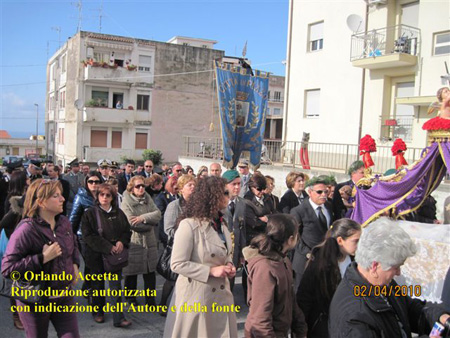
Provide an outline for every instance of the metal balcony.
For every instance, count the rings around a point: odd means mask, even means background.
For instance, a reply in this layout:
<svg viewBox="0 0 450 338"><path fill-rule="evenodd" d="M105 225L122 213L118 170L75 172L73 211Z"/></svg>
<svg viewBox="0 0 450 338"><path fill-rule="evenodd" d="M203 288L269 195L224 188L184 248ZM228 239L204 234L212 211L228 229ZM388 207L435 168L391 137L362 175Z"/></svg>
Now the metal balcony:
<svg viewBox="0 0 450 338"><path fill-rule="evenodd" d="M392 26L352 35L351 44L350 60L353 66L368 69L379 69L396 67L413 66L417 63L418 56L420 49L420 30L411 26L403 25Z"/></svg>

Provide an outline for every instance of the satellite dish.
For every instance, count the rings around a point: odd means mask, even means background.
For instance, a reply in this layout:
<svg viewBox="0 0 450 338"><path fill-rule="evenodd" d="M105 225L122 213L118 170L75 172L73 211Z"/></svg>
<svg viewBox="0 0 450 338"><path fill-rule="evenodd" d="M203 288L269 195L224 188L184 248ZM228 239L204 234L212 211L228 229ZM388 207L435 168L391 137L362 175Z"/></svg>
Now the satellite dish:
<svg viewBox="0 0 450 338"><path fill-rule="evenodd" d="M364 20L363 18L356 14L352 14L348 16L346 22L348 27L353 33L357 33L363 30L364 28Z"/></svg>
<svg viewBox="0 0 450 338"><path fill-rule="evenodd" d="M82 109L84 105L82 101L80 99L76 99L78 100L75 100L74 104L77 109L80 110Z"/></svg>

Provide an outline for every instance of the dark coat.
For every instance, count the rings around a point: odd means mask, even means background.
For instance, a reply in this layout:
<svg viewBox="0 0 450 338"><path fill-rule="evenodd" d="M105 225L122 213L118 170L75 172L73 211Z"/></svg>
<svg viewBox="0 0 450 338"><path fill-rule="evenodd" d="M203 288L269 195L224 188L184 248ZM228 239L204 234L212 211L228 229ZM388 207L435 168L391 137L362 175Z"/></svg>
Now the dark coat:
<svg viewBox="0 0 450 338"><path fill-rule="evenodd" d="M27 218L21 221L12 234L3 257L2 264L2 273L4 277L9 276L11 272L17 271L23 276L27 270L36 273L43 271L49 275L55 276L63 273L68 274L74 274L74 269L73 264L80 265L79 254L76 237L72 232L70 223L66 216L61 215L57 216L54 231L50 228L50 225L40 218ZM57 241L62 250L62 254L44 265L42 252L44 244L52 243ZM55 281L49 281L46 285L54 289L65 289L72 283L67 277L66 279ZM45 237L47 243L43 242Z"/></svg>
<svg viewBox="0 0 450 338"><path fill-rule="evenodd" d="M320 223L315 210L313 208L308 199L300 205L290 210L292 211L289 213L295 217L299 224L299 232L301 239L295 248L293 260L293 268L295 272L295 289L298 289L307 261L307 255L312 249L314 247L322 242L328 229L323 228ZM327 202L322 206L324 206L331 218L329 226L334 220L332 209L332 206Z"/></svg>
<svg viewBox="0 0 450 338"><path fill-rule="evenodd" d="M58 179L62 186L63 192L62 190L62 194L65 200L63 203L63 215L67 215L67 204L69 201L71 189L70 184L67 180L59 178Z"/></svg>
<svg viewBox="0 0 450 338"><path fill-rule="evenodd" d="M439 306L406 296L387 296L388 304L382 297L373 295L358 298L354 294L354 286L366 286L369 290L370 284L357 272L357 264L354 262L348 267L344 276L335 293L330 306L329 333L331 338L356 337L383 338L402 338L398 322L400 321L408 338L410 338L412 332L418 333L424 337L428 337L434 322L438 321L440 316L446 311ZM388 288L392 285L395 289L397 283L393 280Z"/></svg>
<svg viewBox="0 0 450 338"><path fill-rule="evenodd" d="M348 185L352 187L355 185L351 179L350 180L337 184L334 191L332 202L333 208L333 212L335 216L335 219L339 219L344 217L344 216L347 211L347 209L343 203L341 195L339 191L343 186Z"/></svg>
<svg viewBox="0 0 450 338"><path fill-rule="evenodd" d="M119 241L126 247L129 247L131 235L130 225L126 216L120 208L113 208L110 213L108 213L98 206L95 206L86 211L82 218L82 238L86 244L86 248L84 256L85 262L88 267L96 271L104 270L103 263L102 254L109 254L113 246ZM96 210L98 210L100 219L102 223L103 235L99 234L96 214Z"/></svg>
<svg viewBox="0 0 450 338"><path fill-rule="evenodd" d="M174 196L167 192L163 191L163 192L159 193L155 199L154 201L156 206L157 206L161 213L161 218L158 224L158 228L159 240L163 243L164 247L167 245L168 237L166 233L165 234L164 223L164 215L168 205L178 197Z"/></svg>
<svg viewBox="0 0 450 338"><path fill-rule="evenodd" d="M127 178L126 180L125 172L117 176L118 184L118 192L121 194L123 194L127 187L128 183ZM130 179L136 175L133 173L130 174Z"/></svg>
<svg viewBox="0 0 450 338"><path fill-rule="evenodd" d="M244 250L244 256L248 264L248 297L249 313L245 325L245 337L287 337L290 329L296 337L305 337L307 329L305 319L303 314L295 300L295 293L292 284L293 284L292 269L289 259L274 252L266 256L259 254L258 249L247 247Z"/></svg>
<svg viewBox="0 0 450 338"><path fill-rule="evenodd" d="M291 209L292 209L300 204L297 196L293 191L292 189L288 189L282 197L279 204L278 209L278 211L284 213L289 214ZM303 198L306 199L309 197L305 191L302 191Z"/></svg>
<svg viewBox="0 0 450 338"><path fill-rule="evenodd" d="M268 197L264 196L263 199L264 205L261 205L257 200L255 196L250 189L245 195L244 199L246 200L245 222L246 226L246 245L249 245L252 239L265 231L267 224L259 219L259 217L266 216L276 212L273 207L272 201Z"/></svg>
<svg viewBox="0 0 450 338"><path fill-rule="evenodd" d="M0 174L0 219L4 216L7 211L5 209L5 205L8 193L9 187L9 180L6 176L2 176L1 172Z"/></svg>
<svg viewBox="0 0 450 338"><path fill-rule="evenodd" d="M238 268L240 264L240 259L242 256L242 250L246 245L246 230L245 219L246 205L245 201L241 198L237 196L234 201L235 203L235 209L233 217L229 211L228 207L222 211L228 226L228 229L232 235L233 243L233 264Z"/></svg>
<svg viewBox="0 0 450 338"><path fill-rule="evenodd" d="M135 174L141 176L143 176L145 178L150 177L153 173L152 171L149 176L147 176L145 170L142 171Z"/></svg>
<svg viewBox="0 0 450 338"><path fill-rule="evenodd" d="M9 199L10 210L6 214L0 221L0 233L3 228L7 237L9 238L22 218L23 208L23 204L24 200L23 196L14 196Z"/></svg>
<svg viewBox="0 0 450 338"><path fill-rule="evenodd" d="M77 195L75 197L71 214L69 219L72 225L73 233L77 234L80 229L80 225L82 217L85 211L94 205L94 198L89 194L85 188L79 188Z"/></svg>

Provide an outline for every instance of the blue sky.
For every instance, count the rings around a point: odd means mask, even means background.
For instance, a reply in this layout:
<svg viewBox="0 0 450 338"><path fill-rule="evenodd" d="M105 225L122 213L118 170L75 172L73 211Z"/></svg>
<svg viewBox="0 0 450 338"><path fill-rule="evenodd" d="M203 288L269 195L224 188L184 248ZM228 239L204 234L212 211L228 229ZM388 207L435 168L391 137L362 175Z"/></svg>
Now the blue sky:
<svg viewBox="0 0 450 338"><path fill-rule="evenodd" d="M285 68L282 62L286 57L288 10L288 0L255 1L251 0L229 1L208 0L202 1L105 1L103 2L102 21L102 33L134 37L159 41L166 41L177 35L217 40L216 49L224 50L228 56L240 56L245 42L248 41L247 56L255 67L279 75L284 75ZM13 137L26 137L35 133L36 119L36 102L39 106L39 133L44 134L44 121L46 66L47 59L58 49L58 32L60 28L61 44L76 33L78 22L77 0L67 1L48 0L40 1L1 0L1 26L1 65L0 69L1 89L0 128L8 130ZM82 4L82 30L98 32L101 0L91 1L84 0Z"/></svg>

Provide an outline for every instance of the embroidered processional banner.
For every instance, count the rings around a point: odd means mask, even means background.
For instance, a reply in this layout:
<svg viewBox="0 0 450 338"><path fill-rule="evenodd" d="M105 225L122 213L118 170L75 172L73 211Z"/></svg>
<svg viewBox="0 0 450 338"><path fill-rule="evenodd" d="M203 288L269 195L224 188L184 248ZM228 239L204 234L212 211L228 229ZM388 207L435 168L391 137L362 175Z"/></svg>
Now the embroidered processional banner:
<svg viewBox="0 0 450 338"><path fill-rule="evenodd" d="M268 96L269 77L268 73L216 62L215 63L216 76L219 108L220 115L223 145L223 165L227 168L235 168L239 161L241 155L249 157L250 165L254 168L258 168L260 163L265 126Z"/></svg>

